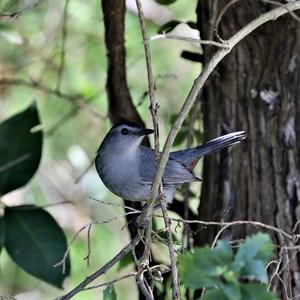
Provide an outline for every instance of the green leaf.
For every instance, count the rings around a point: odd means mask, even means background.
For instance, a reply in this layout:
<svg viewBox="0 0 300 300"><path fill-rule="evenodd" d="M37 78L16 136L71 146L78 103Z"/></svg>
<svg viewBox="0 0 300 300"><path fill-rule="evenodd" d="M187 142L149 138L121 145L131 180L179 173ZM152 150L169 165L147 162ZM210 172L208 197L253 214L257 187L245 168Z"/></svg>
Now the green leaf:
<svg viewBox="0 0 300 300"><path fill-rule="evenodd" d="M181 128L181 129L176 136L174 142L173 141L173 146L178 146L184 142L188 135L188 129L186 128Z"/></svg>
<svg viewBox="0 0 300 300"><path fill-rule="evenodd" d="M63 280L70 274L70 264L68 256L66 260L65 274L62 273L62 266L54 267L62 258L67 248L67 243L66 238L62 230L50 214L44 210L33 206L24 205L22 206L7 207L4 214L5 236L5 246L8 253L18 266L19 266L30 274L38 278L58 287L62 287Z"/></svg>
<svg viewBox="0 0 300 300"><path fill-rule="evenodd" d="M218 285L219 289L226 295L228 299L233 300L242 300L241 295L240 287L237 281L235 282L226 282L228 283Z"/></svg>
<svg viewBox="0 0 300 300"><path fill-rule="evenodd" d="M133 259L132 255L133 254L129 253L123 257L119 262L118 264L117 271L119 271L125 268L129 265L134 262Z"/></svg>
<svg viewBox="0 0 300 300"><path fill-rule="evenodd" d="M0 192L0 196L25 185L33 176L38 168L41 159L42 143L42 131L32 131L33 128L40 124L37 108L34 102L30 107L0 124Z"/></svg>
<svg viewBox="0 0 300 300"><path fill-rule="evenodd" d="M245 284L241 284L242 300L278 300L278 298L272 293L268 291L267 290L267 286L265 285L260 284L256 283L249 283Z"/></svg>
<svg viewBox="0 0 300 300"><path fill-rule="evenodd" d="M117 296L116 292L114 288L114 285L109 285L103 292L103 300L117 300Z"/></svg>
<svg viewBox="0 0 300 300"><path fill-rule="evenodd" d="M201 299L204 300L229 300L223 293L223 292L217 289L209 289L211 290L207 290L204 295Z"/></svg>
<svg viewBox="0 0 300 300"><path fill-rule="evenodd" d="M155 0L156 2L162 5L169 5L177 1L178 0Z"/></svg>
<svg viewBox="0 0 300 300"><path fill-rule="evenodd" d="M5 234L4 233L4 224L3 217L0 216L0 254L1 252L1 251L4 245Z"/></svg>
<svg viewBox="0 0 300 300"><path fill-rule="evenodd" d="M250 262L246 264L246 265L242 270L240 274L241 276L245 277L250 280L254 280L255 279L264 283L268 283L268 276L267 276L265 264L260 260L255 260L255 259Z"/></svg>
<svg viewBox="0 0 300 300"><path fill-rule="evenodd" d="M225 241L220 241L216 248L212 249L207 246L205 246L196 250L195 253L190 253L188 252L178 257L179 265L179 269L180 275L186 287L194 288L213 287L216 285L222 285L222 281L221 276L228 272L228 268L232 261L233 257L233 253L231 248Z"/></svg>
<svg viewBox="0 0 300 300"><path fill-rule="evenodd" d="M159 34L168 33L172 31L175 27L181 23L181 21L176 20L172 20L159 27L159 29L157 31Z"/></svg>
<svg viewBox="0 0 300 300"><path fill-rule="evenodd" d="M270 238L267 234L260 233L250 237L246 238L245 242L240 246L235 257L233 265L233 269L239 272L241 276L245 276L252 279L256 279L266 283L268 279L266 274L265 265L268 261L272 255L273 247L272 242Z"/></svg>

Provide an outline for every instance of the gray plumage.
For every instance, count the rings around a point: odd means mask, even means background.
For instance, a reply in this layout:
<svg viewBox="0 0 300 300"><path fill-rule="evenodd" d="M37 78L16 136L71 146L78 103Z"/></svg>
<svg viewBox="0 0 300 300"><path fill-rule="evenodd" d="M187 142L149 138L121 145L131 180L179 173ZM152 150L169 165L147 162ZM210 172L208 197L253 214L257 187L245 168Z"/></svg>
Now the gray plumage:
<svg viewBox="0 0 300 300"><path fill-rule="evenodd" d="M142 128L132 123L122 123L113 127L108 133L101 144L97 153L95 164L98 173L101 179L110 191L119 196L127 200L138 201L148 200L150 197L151 186L156 173L155 155L153 149L140 145L145 135L153 133L153 130ZM212 140L197 147L179 151L171 152L164 173L162 180L167 201L171 201L176 188L183 183L201 180L193 174L192 170L201 157L237 143L246 138L245 132L239 131L222 136Z"/></svg>

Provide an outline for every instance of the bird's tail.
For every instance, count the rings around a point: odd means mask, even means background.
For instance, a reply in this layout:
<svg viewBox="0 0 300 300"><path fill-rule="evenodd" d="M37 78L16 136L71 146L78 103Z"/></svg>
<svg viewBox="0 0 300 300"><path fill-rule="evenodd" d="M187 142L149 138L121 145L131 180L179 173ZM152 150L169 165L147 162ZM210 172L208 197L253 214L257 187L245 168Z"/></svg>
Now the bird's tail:
<svg viewBox="0 0 300 300"><path fill-rule="evenodd" d="M200 158L206 155L213 153L222 149L228 147L245 139L248 135L243 131L238 131L221 136L207 142L197 147L174 152L170 153L170 157L183 163L188 169L192 170L197 163Z"/></svg>
<svg viewBox="0 0 300 300"><path fill-rule="evenodd" d="M247 134L243 131L238 131L221 136L207 142L195 148L195 150L197 150L199 157L201 157L214 152L218 151L222 149L230 146L243 140L247 137Z"/></svg>

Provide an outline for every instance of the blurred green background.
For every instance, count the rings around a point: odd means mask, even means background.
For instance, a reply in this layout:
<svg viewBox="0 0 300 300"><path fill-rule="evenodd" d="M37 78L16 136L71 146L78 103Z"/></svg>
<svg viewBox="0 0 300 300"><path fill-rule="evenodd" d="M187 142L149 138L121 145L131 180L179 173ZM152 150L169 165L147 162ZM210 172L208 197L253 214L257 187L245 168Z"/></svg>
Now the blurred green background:
<svg viewBox="0 0 300 300"><path fill-rule="evenodd" d="M65 64L59 83L61 93L68 95L81 95L81 101L89 101L86 105L101 113L101 117L75 105L64 97L58 97L27 86L7 84L0 84L0 122L27 107L35 98L37 102L44 131L44 139L42 160L37 174L26 187L10 193L0 199L5 205L34 204L47 208L67 234L69 242L77 231L85 225L95 221L100 223L112 219L110 222L93 226L91 233L91 258L89 268L84 259L87 254L87 231L83 230L71 246L71 275L64 283L65 290L69 290L116 254L129 240L122 208L103 204L93 201L90 197L122 204L122 200L110 193L100 181L93 166L85 172L93 160L97 149L110 124L107 116L107 99L105 91L106 71L106 55L101 1L70 0L67 12L67 33L65 43ZM38 6L24 12L16 19L0 17L0 81L4 79L21 79L27 82L38 82L52 90L56 88L61 55L63 17L65 1L57 0L42 1ZM177 113L200 69L200 65L180 58L181 50L201 51L197 45L171 40L159 40L151 42L154 72L156 80L156 96L161 106L159 113L160 128L162 135L162 144L170 125L170 118ZM149 103L147 97L143 100L147 87L144 53L138 19L134 10L134 1L127 1L128 8L126 23L127 71L130 90L139 112L148 126L152 126L148 109ZM14 296L18 299L44 299L56 297L62 294L61 290L55 288L27 274L15 265L4 250L0 257L0 296ZM148 18L147 27L150 36L155 35L159 26L174 18L184 21L195 21L195 12L196 1L177 1L169 6L146 6L149 1L143 1ZM137 289L134 279L128 279L116 284L118 299L137 299ZM0 12L15 12L29 5L33 1L0 1ZM99 279L95 284L107 281L133 270L133 265L119 271L117 266ZM102 299L102 289L97 289L81 293L73 299ZM175 34L197 36L197 33L184 24L175 29ZM163 249L157 248L155 253L163 259ZM56 204L68 201L64 204Z"/></svg>

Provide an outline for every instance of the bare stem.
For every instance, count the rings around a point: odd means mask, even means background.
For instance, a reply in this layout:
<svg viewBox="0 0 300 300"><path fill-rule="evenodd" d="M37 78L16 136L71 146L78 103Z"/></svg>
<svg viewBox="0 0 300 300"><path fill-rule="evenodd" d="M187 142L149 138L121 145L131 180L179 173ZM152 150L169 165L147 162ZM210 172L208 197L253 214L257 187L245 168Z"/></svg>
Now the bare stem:
<svg viewBox="0 0 300 300"><path fill-rule="evenodd" d="M126 246L116 255L108 262L105 265L89 276L68 293L56 299L57 300L65 300L70 299L78 293L84 289L92 282L97 278L106 272L119 261L127 254L133 249L134 249L141 239L142 233L141 234L137 234L131 242Z"/></svg>

